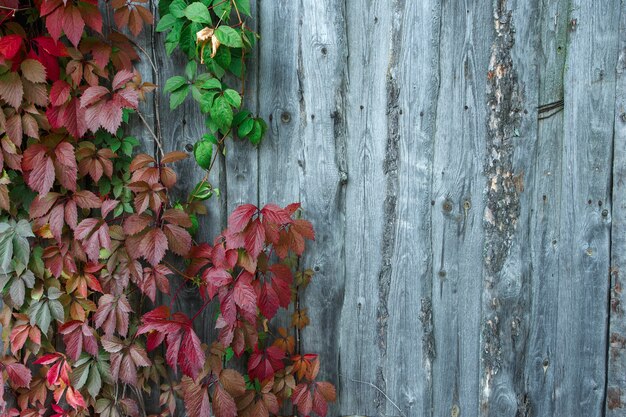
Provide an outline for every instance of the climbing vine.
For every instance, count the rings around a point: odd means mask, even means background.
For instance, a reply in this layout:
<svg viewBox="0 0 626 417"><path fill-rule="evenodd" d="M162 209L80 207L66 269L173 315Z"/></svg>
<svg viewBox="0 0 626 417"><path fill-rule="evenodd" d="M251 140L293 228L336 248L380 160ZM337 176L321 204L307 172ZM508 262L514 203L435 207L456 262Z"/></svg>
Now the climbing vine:
<svg viewBox="0 0 626 417"><path fill-rule="evenodd" d="M245 25L251 9L248 0L160 1L157 32L165 32L166 53L182 54L189 59L183 73L164 81L172 112L186 100L194 100L206 116L207 133L194 144L193 157L206 174L184 201L175 201L170 191L178 179L173 166L188 155L181 151L164 153L158 115L152 125L138 108L140 102L158 86L144 81L134 66L142 57L151 62L156 79L159 73L150 56L133 40L155 21L146 0L113 0L103 5L94 0L0 0L0 290L4 303L0 316L3 350L0 355L0 416L139 416L147 414L145 398L156 392L160 417L180 414L178 398L189 416L270 416L291 404L300 415L326 415L328 403L336 399L333 385L317 380L320 367L318 356L303 352L299 333L309 322L305 309L300 307L300 295L314 275L299 262L307 240L314 240L313 226L301 217L299 203L283 207L269 204L261 208L245 203L230 214L227 229L209 243L197 233L197 217L207 211L203 205L219 193L208 181L217 156L244 139L258 145L267 129L264 121L241 107L245 93L245 62L258 36ZM173 309L181 287L169 287L174 277L200 294L204 303L192 317ZM141 121L160 151L155 156L135 152L140 142L126 133L130 119ZM216 303L216 340L200 340L196 331L203 312ZM292 312L289 328L275 327L272 320L281 308Z"/></svg>

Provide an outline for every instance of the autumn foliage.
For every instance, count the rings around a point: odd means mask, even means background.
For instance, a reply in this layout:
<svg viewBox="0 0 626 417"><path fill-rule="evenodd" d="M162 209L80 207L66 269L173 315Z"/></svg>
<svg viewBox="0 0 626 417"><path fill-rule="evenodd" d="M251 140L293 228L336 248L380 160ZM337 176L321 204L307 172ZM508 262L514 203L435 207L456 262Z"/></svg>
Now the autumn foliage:
<svg viewBox="0 0 626 417"><path fill-rule="evenodd" d="M162 1L159 5L161 19L157 31L168 32L165 46L170 54L178 48L190 59L184 75L167 80L165 87L173 110L190 94L207 116L208 133L194 146L194 159L207 174L183 203L171 198L177 179L175 164L189 155L182 151L163 153L159 136L148 127L161 151L155 156L134 153L139 141L125 134L126 122L137 114L138 104L158 86L144 81L134 66L140 57L127 33L137 37L155 19L146 0L99 2L92 0L35 0L34 4L15 0L0 0L0 290L5 304L0 314L4 350L0 356L0 416L140 416L157 407L159 417L180 414L176 399L183 400L188 417L213 416L221 417L278 415L290 403L299 414L325 416L336 391L330 383L318 381L319 356L301 351L300 331L310 322L298 299L314 275L299 264L307 242L316 238L311 224L302 218L299 203L285 207L269 204L261 208L248 204L236 208L228 219L228 227L210 242L196 233L198 217L207 211L202 202L219 193L208 183L208 172L229 138L232 146L244 138L257 145L266 129L264 122L242 108L245 52L253 45L254 36L241 18L250 12L249 0ZM193 318L172 308L182 286L194 288L204 302ZM197 333L202 313L215 304L216 340L201 340ZM271 321L281 309L291 312L292 326L276 328ZM243 80L240 91L228 87L222 77L231 73ZM116 27L104 29L102 12L109 8ZM143 399L156 392L160 404L147 404Z"/></svg>

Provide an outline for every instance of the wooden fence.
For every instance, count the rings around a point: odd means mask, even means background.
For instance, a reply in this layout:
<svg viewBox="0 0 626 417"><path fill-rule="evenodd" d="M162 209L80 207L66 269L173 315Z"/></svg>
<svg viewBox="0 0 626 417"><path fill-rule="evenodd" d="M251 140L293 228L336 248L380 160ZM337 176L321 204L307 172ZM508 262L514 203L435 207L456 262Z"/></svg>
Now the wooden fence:
<svg viewBox="0 0 626 417"><path fill-rule="evenodd" d="M255 0L253 25L262 37L249 67L248 106L269 121L269 134L258 148L246 145L230 146L213 181L223 193L201 225L201 236L209 240L224 226L228 212L241 203L301 203L317 231L317 241L310 246L304 263L318 273L304 300L313 324L303 332L305 350L322 353L322 375L338 385L339 398L330 415L395 416L593 417L626 415L626 330L620 269L626 268L626 2L613 0ZM205 131L203 118L191 102L172 112L162 91L142 108L150 121L159 111L166 150L187 150ZM159 83L183 71L183 59L166 56L162 34L143 37L141 46L154 58L157 74L144 59L144 78ZM179 163L180 196L203 176L193 161ZM176 307L192 314L202 305L198 293L188 290ZM211 312L205 313L205 327L197 330L206 341L213 337ZM152 139L138 126L145 150L153 151Z"/></svg>

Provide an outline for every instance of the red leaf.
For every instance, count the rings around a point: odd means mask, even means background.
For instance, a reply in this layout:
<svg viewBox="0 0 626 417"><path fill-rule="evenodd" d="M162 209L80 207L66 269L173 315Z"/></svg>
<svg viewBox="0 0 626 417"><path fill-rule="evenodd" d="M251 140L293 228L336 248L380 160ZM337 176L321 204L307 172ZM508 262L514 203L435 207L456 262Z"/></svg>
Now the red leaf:
<svg viewBox="0 0 626 417"><path fill-rule="evenodd" d="M9 379L9 381L14 388L28 388L30 384L32 378L31 371L24 365L20 363L9 363L4 365L5 369L7 372Z"/></svg>
<svg viewBox="0 0 626 417"><path fill-rule="evenodd" d="M6 59L10 60L16 55L20 48L22 44L22 38L18 35L12 34L14 35L7 35L0 38L0 54Z"/></svg>
<svg viewBox="0 0 626 417"><path fill-rule="evenodd" d="M69 100L70 96L70 85L62 80L56 80L50 89L50 103L54 106L60 106L64 104Z"/></svg>
<svg viewBox="0 0 626 417"><path fill-rule="evenodd" d="M152 265L154 266L160 263L164 256L168 247L168 242L166 236L161 229L155 228L148 231L141 240L139 250L140 254Z"/></svg>
<svg viewBox="0 0 626 417"><path fill-rule="evenodd" d="M264 221L268 221L274 223L278 225L290 224L292 221L290 213L286 210L274 204L267 204L261 209L261 213L263 216Z"/></svg>
<svg viewBox="0 0 626 417"><path fill-rule="evenodd" d="M101 200L92 192L87 190L82 190L73 194L72 199L80 207L85 209L92 208L100 208L102 204Z"/></svg>
<svg viewBox="0 0 626 417"><path fill-rule="evenodd" d="M244 271L235 282L233 292L233 297L236 304L239 308L247 312L252 316L256 314L256 295L251 284L252 275Z"/></svg>
<svg viewBox="0 0 626 417"><path fill-rule="evenodd" d="M103 200L101 209L102 217L104 218L113 210L119 205L119 200L114 200L108 199L104 201Z"/></svg>
<svg viewBox="0 0 626 417"><path fill-rule="evenodd" d="M166 235L170 250L175 253L182 256L186 256L191 248L192 240L191 236L188 231L178 226L171 224L165 224L163 227L163 231Z"/></svg>
<svg viewBox="0 0 626 417"><path fill-rule="evenodd" d="M285 356L284 352L279 348L275 346L271 346L262 351L256 350L252 353L248 362L248 372L251 378L258 378L260 382L272 378L276 371L284 368L284 364L282 360Z"/></svg>
<svg viewBox="0 0 626 417"><path fill-rule="evenodd" d="M232 275L227 271L223 269L219 268L212 267L204 271L202 276L203 280L206 285L208 295L209 299L213 298L223 286L229 285L233 280Z"/></svg>
<svg viewBox="0 0 626 417"><path fill-rule="evenodd" d="M94 331L86 323L79 321L71 321L60 326L59 331L63 336L67 355L74 361L78 360L81 353L84 350L94 356L98 354L98 343Z"/></svg>
<svg viewBox="0 0 626 417"><path fill-rule="evenodd" d="M30 171L27 178L27 182L30 188L42 194L46 194L51 188L54 182L55 176L54 166L52 160L47 154L45 146L39 144L35 144L28 147L24 153L24 157L22 163L22 169L25 171Z"/></svg>
<svg viewBox="0 0 626 417"><path fill-rule="evenodd" d="M117 330L118 334L124 337L128 334L129 319L128 318L129 314L132 310L126 297L123 293L117 297L109 294L105 294L99 299L98 308L94 316L94 320L96 328L102 328L105 334L108 335L112 334Z"/></svg>
<svg viewBox="0 0 626 417"><path fill-rule="evenodd" d="M80 99L81 107L86 107L94 104L101 100L103 97L109 93L109 91L106 87L100 86L94 86L86 89Z"/></svg>
<svg viewBox="0 0 626 417"><path fill-rule="evenodd" d="M312 398L310 390L309 385L305 383L300 383L302 384L297 385L293 392L292 396L292 400L293 404L297 406L299 413L303 415L310 415L312 408Z"/></svg>
<svg viewBox="0 0 626 417"><path fill-rule="evenodd" d="M113 90L117 90L124 86L124 85L132 79L134 75L132 71L126 70L122 70L118 72L117 72L112 82L112 88Z"/></svg>
<svg viewBox="0 0 626 417"><path fill-rule="evenodd" d="M156 265L158 266L144 268L142 280L139 284L140 290L150 298L154 303L156 296L156 288L158 287L162 293L169 294L169 282L167 275L173 274L171 270L163 265Z"/></svg>
<svg viewBox="0 0 626 417"><path fill-rule="evenodd" d="M235 209L229 217L228 222L228 228L231 233L237 233L242 231L247 225L251 219L254 214L258 211L257 207L251 204L247 204L239 206Z"/></svg>
<svg viewBox="0 0 626 417"><path fill-rule="evenodd" d="M87 406L80 392L71 386L68 386L66 393L66 401L68 405L75 409L84 408Z"/></svg>
<svg viewBox="0 0 626 417"><path fill-rule="evenodd" d="M76 190L77 170L77 165L75 157L73 145L68 142L60 142L56 147L54 151L55 158L54 162L54 166L57 178L61 184L61 185L70 190L74 191Z"/></svg>
<svg viewBox="0 0 626 417"><path fill-rule="evenodd" d="M168 320L169 311L164 305L146 314L142 317L142 324L137 331L138 335L154 331L165 334L167 344L166 361L176 372L179 365L184 374L195 379L203 368L205 360L205 355L202 349L200 341L193 329L191 320L185 315L181 313L176 313Z"/></svg>
<svg viewBox="0 0 626 417"><path fill-rule="evenodd" d="M79 223L75 230L75 239L82 241L82 246L90 261L94 262L98 261L100 249L111 249L111 240L107 223L100 219L88 218Z"/></svg>
<svg viewBox="0 0 626 417"><path fill-rule="evenodd" d="M104 349L111 354L110 360L111 362L111 375L114 380L118 379L125 383L134 385L137 384L137 367L143 367L150 366L151 363L145 351L142 347L128 339L123 341L112 335L107 335L102 338L102 344Z"/></svg>
<svg viewBox="0 0 626 417"><path fill-rule="evenodd" d="M250 257L257 258L260 253L263 249L264 244L265 240L265 230L262 225L259 219L257 219L250 223L244 231L245 238L244 243L246 251L252 256Z"/></svg>
<svg viewBox="0 0 626 417"><path fill-rule="evenodd" d="M128 235L134 235L139 233L146 229L150 223L153 221L152 216L145 214L136 215L138 214L133 214L127 218L124 222L123 227L124 232Z"/></svg>

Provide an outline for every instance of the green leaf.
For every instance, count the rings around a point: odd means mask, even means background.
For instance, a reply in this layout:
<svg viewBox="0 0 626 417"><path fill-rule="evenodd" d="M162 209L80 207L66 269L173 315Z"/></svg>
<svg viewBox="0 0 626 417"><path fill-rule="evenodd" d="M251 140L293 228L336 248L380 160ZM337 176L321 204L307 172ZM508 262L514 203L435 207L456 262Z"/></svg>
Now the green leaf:
<svg viewBox="0 0 626 417"><path fill-rule="evenodd" d="M242 13L248 16L251 16L250 0L235 0L235 4L236 4L238 10Z"/></svg>
<svg viewBox="0 0 626 417"><path fill-rule="evenodd" d="M226 362L230 361L233 357L234 356L234 352L233 348L229 346L229 347L226 348L225 353L225 360Z"/></svg>
<svg viewBox="0 0 626 417"><path fill-rule="evenodd" d="M231 107L223 96L219 96L215 98L215 99L211 107L210 115L213 120L221 130L227 130L231 126L233 118L233 112Z"/></svg>
<svg viewBox="0 0 626 417"><path fill-rule="evenodd" d="M240 33L236 30L229 26L223 25L218 27L215 31L215 35L220 42L224 45L229 47L238 48L243 47L243 44Z"/></svg>
<svg viewBox="0 0 626 417"><path fill-rule="evenodd" d="M170 108L171 110L175 109L183 103L189 92L189 85L186 84L180 88L172 93L170 97Z"/></svg>
<svg viewBox="0 0 626 417"><path fill-rule="evenodd" d="M184 10L184 14L186 18L194 22L201 23L210 25L212 23L210 14L207 7L203 3L199 2L195 2L187 6Z"/></svg>
<svg viewBox="0 0 626 417"><path fill-rule="evenodd" d="M170 92L174 91L178 89L184 85L187 84L187 80L184 77L180 76L175 76L168 79L165 84L164 91L166 92Z"/></svg>
<svg viewBox="0 0 626 417"><path fill-rule="evenodd" d="M248 134L248 138L250 142L254 145L258 145L261 141L262 137L265 132L266 128L265 122L261 119L254 119L254 125L252 131Z"/></svg>
<svg viewBox="0 0 626 417"><path fill-rule="evenodd" d="M197 163L200 167L206 170L210 167L212 159L213 151L213 145L210 141L201 140L203 141L196 142L194 146L194 156Z"/></svg>
<svg viewBox="0 0 626 417"><path fill-rule="evenodd" d="M238 92L232 89L226 89L223 94L226 100L234 107L239 108L241 105L242 98Z"/></svg>
<svg viewBox="0 0 626 417"><path fill-rule="evenodd" d="M184 26L181 32L180 45L181 50L187 54L187 58L192 59L197 58L196 37L196 33L202 29L203 25L199 23L195 22L188 22L188 25Z"/></svg>
<svg viewBox="0 0 626 417"><path fill-rule="evenodd" d="M241 123L238 129L238 135L241 139L242 138L246 136L251 132L254 127L255 120L251 118L247 118L243 123Z"/></svg>
<svg viewBox="0 0 626 417"><path fill-rule="evenodd" d="M170 4L169 8L169 12L176 18L181 18L185 15L184 11L186 10L187 5L185 1L183 0L175 0Z"/></svg>
<svg viewBox="0 0 626 417"><path fill-rule="evenodd" d="M227 20L227 19L231 12L231 5L230 1L218 0L213 0L213 10L220 20Z"/></svg>
<svg viewBox="0 0 626 417"><path fill-rule="evenodd" d="M0 273L7 273L13 271L13 263L19 263L22 265L28 265L30 254L30 245L27 237L34 237L29 221L23 219L18 222L11 220L0 223Z"/></svg>
<svg viewBox="0 0 626 417"><path fill-rule="evenodd" d="M207 133L202 136L202 140L208 141L216 145L219 143L215 135L214 135L210 133Z"/></svg>
<svg viewBox="0 0 626 417"><path fill-rule="evenodd" d="M185 68L185 73L186 77L190 80L194 80L197 70L197 62L194 60L190 61L189 61Z"/></svg>
<svg viewBox="0 0 626 417"><path fill-rule="evenodd" d="M222 88L222 84L219 80L215 78L211 78L211 79L205 81L201 86L201 88L207 90L216 89L220 89Z"/></svg>
<svg viewBox="0 0 626 417"><path fill-rule="evenodd" d="M87 390L94 399L99 393L102 386L102 379L99 371L95 365L90 367L89 375L87 381Z"/></svg>
<svg viewBox="0 0 626 417"><path fill-rule="evenodd" d="M167 35L165 41L166 53L170 56L173 51L179 44L182 30L184 26L184 20L177 20L173 26L171 31Z"/></svg>
<svg viewBox="0 0 626 417"><path fill-rule="evenodd" d="M210 92L202 95L200 102L201 112L206 113L210 112L215 96L219 93L215 92Z"/></svg>
<svg viewBox="0 0 626 417"><path fill-rule="evenodd" d="M177 18L172 14L167 14L160 18L158 23L156 27L156 31L159 32L163 32L173 27L176 22Z"/></svg>
<svg viewBox="0 0 626 417"><path fill-rule="evenodd" d="M191 85L191 89L192 97L199 103L203 102L202 101L202 93L198 87L194 84L195 85Z"/></svg>
<svg viewBox="0 0 626 417"><path fill-rule="evenodd" d="M206 200L212 196L213 190L210 184L205 181L201 181L203 182L198 183L192 192L192 195L194 199L202 201Z"/></svg>

